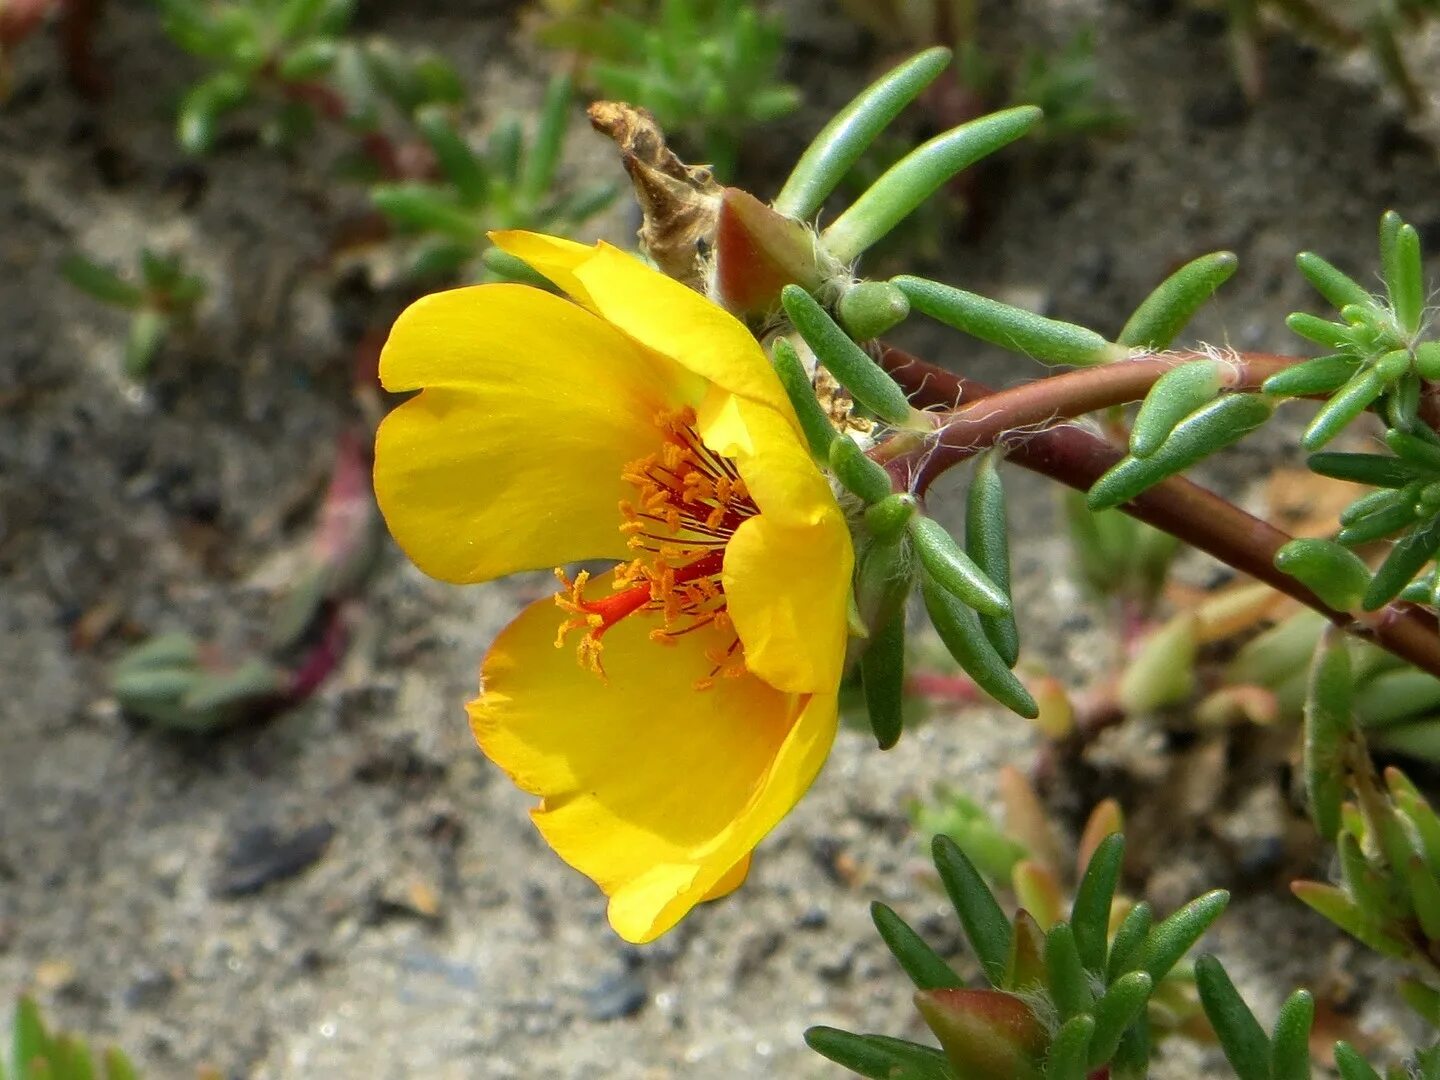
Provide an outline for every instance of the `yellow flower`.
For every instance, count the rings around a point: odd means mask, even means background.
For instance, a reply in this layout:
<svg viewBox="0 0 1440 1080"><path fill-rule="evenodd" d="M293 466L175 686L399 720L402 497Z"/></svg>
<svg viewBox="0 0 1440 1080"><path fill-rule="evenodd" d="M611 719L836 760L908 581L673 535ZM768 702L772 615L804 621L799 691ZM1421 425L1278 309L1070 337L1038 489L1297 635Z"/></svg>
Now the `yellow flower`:
<svg viewBox="0 0 1440 1080"><path fill-rule="evenodd" d="M670 928L698 902L732 891L746 876L751 851L808 789L832 745L846 638L846 606L853 558L848 529L828 483L806 450L791 406L759 345L738 321L702 297L610 246L592 248L535 234L505 233L495 240L566 290L575 302L520 284L481 285L427 296L400 315L381 358L381 380L390 391L424 390L386 418L377 438L375 489L392 534L422 571L452 582L473 582L584 559L620 560L603 578L566 580L559 597L530 605L499 635L482 665L482 693L468 708L479 746L523 789L540 797L533 820L556 852L608 894L610 924L628 941L647 942Z"/></svg>

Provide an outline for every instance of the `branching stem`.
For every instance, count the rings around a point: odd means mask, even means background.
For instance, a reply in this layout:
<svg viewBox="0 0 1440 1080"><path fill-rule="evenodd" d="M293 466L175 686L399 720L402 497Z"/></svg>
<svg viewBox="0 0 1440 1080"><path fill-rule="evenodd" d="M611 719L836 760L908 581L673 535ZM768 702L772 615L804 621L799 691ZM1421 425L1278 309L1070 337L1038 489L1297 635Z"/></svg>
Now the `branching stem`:
<svg viewBox="0 0 1440 1080"><path fill-rule="evenodd" d="M1099 435L1072 425L1043 426L1051 422L1139 399L1165 371L1200 354L1167 354L1069 373L1000 392L889 347L880 360L918 407L950 410L938 429L939 445L908 446L885 462L898 484L922 494L940 473L1003 439L1009 460L1084 492L1125 454L1123 450ZM1184 478L1173 476L1121 507L1124 511L1311 607L1348 632L1370 640L1440 678L1440 635L1434 614L1409 603L1394 603L1375 613L1334 611L1298 581L1274 568L1274 554L1292 537ZM1269 375L1296 360L1277 356L1241 354L1236 359L1234 390L1253 390Z"/></svg>

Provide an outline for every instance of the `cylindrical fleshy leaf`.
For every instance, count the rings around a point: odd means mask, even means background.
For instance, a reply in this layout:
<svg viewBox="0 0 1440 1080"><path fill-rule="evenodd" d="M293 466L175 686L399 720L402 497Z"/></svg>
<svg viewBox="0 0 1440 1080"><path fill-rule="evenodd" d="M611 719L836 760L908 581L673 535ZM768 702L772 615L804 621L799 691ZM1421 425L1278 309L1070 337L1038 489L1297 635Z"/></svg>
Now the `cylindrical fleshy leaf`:
<svg viewBox="0 0 1440 1080"><path fill-rule="evenodd" d="M1299 538L1288 542L1277 551L1273 559L1276 569L1298 580L1309 588L1327 604L1338 611L1344 611L1357 604L1370 582L1370 572L1364 561L1347 548L1331 541L1315 538Z"/></svg>
<svg viewBox="0 0 1440 1080"><path fill-rule="evenodd" d="M963 290L918 277L900 276L892 282L905 293L916 310L982 340L1049 364L1088 366L1121 359L1129 353L1126 348L1111 343L1093 330L1047 317Z"/></svg>
<svg viewBox="0 0 1440 1080"><path fill-rule="evenodd" d="M873 340L896 326L908 316L910 309L909 301L903 292L889 282L863 281L856 284L845 291L836 307L840 323L855 341Z"/></svg>
<svg viewBox="0 0 1440 1080"><path fill-rule="evenodd" d="M905 425L913 412L904 393L894 381L864 350L860 348L805 289L796 285L786 285L781 294L783 305L796 329L813 351L818 361L849 391L856 401L889 424Z"/></svg>
<svg viewBox="0 0 1440 1080"><path fill-rule="evenodd" d="M1042 110L1033 106L1019 106L985 116L931 139L899 160L823 232L821 240L832 256L844 264L853 260L888 233L942 185L970 165L1026 134L1042 118Z"/></svg>
<svg viewBox="0 0 1440 1080"><path fill-rule="evenodd" d="M1117 343L1128 346L1162 349L1167 347L1218 287L1233 276L1239 261L1233 252L1217 252L1199 257L1174 272L1149 295L1134 312L1117 338Z"/></svg>
<svg viewBox="0 0 1440 1080"><path fill-rule="evenodd" d="M938 522L923 516L916 516L909 522L909 533L920 561L938 585L977 611L987 615L1000 616L1011 613L1012 609L1008 593L986 575Z"/></svg>
<svg viewBox="0 0 1440 1080"><path fill-rule="evenodd" d="M1143 459L1158 450L1179 423L1216 397L1222 385L1223 371L1219 362L1208 359L1199 359L1176 367L1158 379L1140 406L1131 431L1130 454Z"/></svg>
<svg viewBox="0 0 1440 1080"><path fill-rule="evenodd" d="M1196 959L1195 978L1201 1002L1229 1062L1239 1080L1271 1080L1270 1041L1251 1011L1241 997L1221 964L1212 956L1207 955Z"/></svg>
<svg viewBox="0 0 1440 1080"><path fill-rule="evenodd" d="M951 58L950 50L937 46L924 51L890 71L870 85L829 121L802 155L775 201L775 210L788 217L804 220L814 216L848 170L899 112L947 67Z"/></svg>

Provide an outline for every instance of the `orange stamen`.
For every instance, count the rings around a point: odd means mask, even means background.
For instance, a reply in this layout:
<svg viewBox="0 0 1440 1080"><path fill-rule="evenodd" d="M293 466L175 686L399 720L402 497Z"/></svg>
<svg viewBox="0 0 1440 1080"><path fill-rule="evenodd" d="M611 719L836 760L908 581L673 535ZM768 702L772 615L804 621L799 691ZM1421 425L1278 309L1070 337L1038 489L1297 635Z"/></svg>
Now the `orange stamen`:
<svg viewBox="0 0 1440 1080"><path fill-rule="evenodd" d="M758 512L732 462L707 449L694 430L695 411L688 409L656 418L662 441L656 452L625 465L621 477L636 489L636 497L619 502L620 530L637 557L614 570L612 595L597 599L585 596L588 575L581 573L573 582L556 570L565 588L555 601L570 616L560 624L557 646L573 631L584 632L577 650L579 663L602 676L602 635L628 617L656 616L658 623L647 635L657 643L673 645L679 637L708 625L733 636L720 577L725 547L737 528ZM735 677L746 672L738 637L732 637L729 649L712 650L714 669L700 683L712 685L715 677Z"/></svg>

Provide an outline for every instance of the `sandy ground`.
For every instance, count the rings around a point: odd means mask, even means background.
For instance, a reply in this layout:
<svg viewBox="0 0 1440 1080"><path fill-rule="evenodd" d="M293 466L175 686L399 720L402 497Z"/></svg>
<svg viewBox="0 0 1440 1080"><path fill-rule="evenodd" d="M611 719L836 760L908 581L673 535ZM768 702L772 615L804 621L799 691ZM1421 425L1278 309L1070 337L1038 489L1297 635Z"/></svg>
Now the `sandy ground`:
<svg viewBox="0 0 1440 1080"><path fill-rule="evenodd" d="M191 70L161 42L148 12L114 4L99 51L116 91L96 108L66 89L45 42L21 52L13 99L0 110L0 942L0 1003L31 986L63 1022L125 1044L154 1078L187 1077L206 1062L228 1077L838 1077L800 1042L812 1022L918 1035L904 986L868 925L867 902L880 897L955 950L955 926L928 880L905 808L943 780L989 800L998 765L1032 760L1033 733L995 708L943 712L886 756L847 730L813 793L762 848L747 887L649 948L626 948L605 927L601 897L538 842L521 796L475 752L460 711L486 643L544 578L462 590L428 581L391 549L352 615L353 643L339 672L310 703L260 726L208 741L180 741L127 721L106 694L104 674L125 633L80 650L71 641L77 618L110 604L132 630L186 629L226 644L254 643L271 603L277 555L300 545L339 430L349 420L348 359L358 325L392 302L328 260L329 234L356 196L241 141L194 169L173 148L170 111ZM984 228L944 235L935 275L1113 332L1153 284L1187 257L1225 247L1241 254L1242 272L1196 324L1202 338L1248 348L1291 348L1282 314L1312 303L1290 259L1312 245L1360 274L1373 265L1375 219L1391 205L1417 223L1433 249L1440 234L1435 156L1359 71L1338 71L1288 44L1273 50L1270 98L1249 110L1232 83L1220 23L1168 3L1026 0L1001 41L1056 40L1093 15L1109 88L1135 118L1127 138L1016 149L983 190ZM1239 873L1234 849L1183 823L1167 855L1132 887L1168 906L1209 885L1233 884L1241 896L1213 942L1266 1013L1299 980L1331 986L1342 971L1366 1027L1389 1024L1382 985L1392 979L1287 900L1278 873ZM180 247L214 283L198 342L167 357L143 393L117 375L120 320L58 282L54 262L71 247L119 260L145 241ZM1030 656L1077 684L1104 667L1097 618L1070 577L1049 490L1015 478L1017 584ZM503 10L450 3L423 14L368 16L374 28L408 40L438 42L499 101L533 102L541 78ZM804 6L791 60L814 105L751 156L779 161L872 71L877 57L834 13ZM243 897L220 896L240 846L268 827L278 836L332 834L306 872ZM900 340L995 382L1032 376L1037 368L915 323ZM1232 456L1226 477L1256 476L1284 446L1283 424ZM1216 1055L1172 1043L1155 1075L1212 1076ZM1233 817L1284 800L1274 777L1222 808ZM601 142L577 131L570 160L611 169ZM1097 790L1087 789L1057 793L1072 812Z"/></svg>

